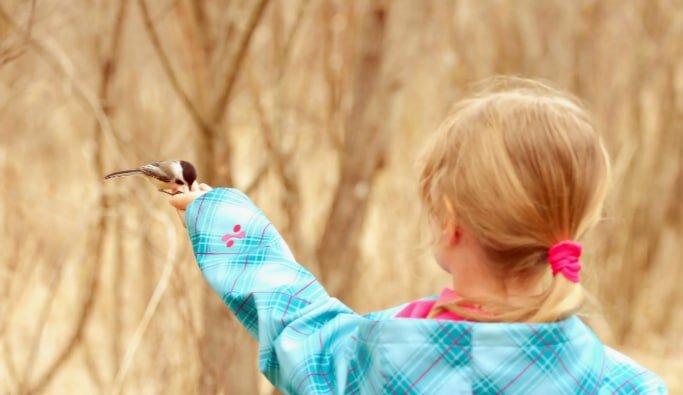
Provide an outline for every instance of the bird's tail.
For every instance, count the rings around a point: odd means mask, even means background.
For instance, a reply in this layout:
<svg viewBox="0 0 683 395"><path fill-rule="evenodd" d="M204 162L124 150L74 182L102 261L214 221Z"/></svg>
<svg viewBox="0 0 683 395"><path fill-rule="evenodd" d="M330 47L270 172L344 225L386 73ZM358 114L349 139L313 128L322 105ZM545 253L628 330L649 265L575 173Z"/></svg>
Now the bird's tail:
<svg viewBox="0 0 683 395"><path fill-rule="evenodd" d="M115 178L129 176L138 174L142 173L140 172L142 171L135 169L131 170L127 170L114 172L109 174L104 177L105 180Z"/></svg>

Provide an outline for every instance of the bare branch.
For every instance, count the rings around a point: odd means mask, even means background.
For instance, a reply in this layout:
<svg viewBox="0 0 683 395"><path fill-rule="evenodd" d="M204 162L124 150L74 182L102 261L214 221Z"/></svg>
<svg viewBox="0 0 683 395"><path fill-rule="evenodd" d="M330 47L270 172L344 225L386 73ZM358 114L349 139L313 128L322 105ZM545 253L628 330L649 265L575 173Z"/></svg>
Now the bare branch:
<svg viewBox="0 0 683 395"><path fill-rule="evenodd" d="M113 295L114 301L112 314L110 314L111 320L111 332L112 336L110 358L111 356L112 377L114 377L121 359L121 352L123 348L121 344L121 335L123 328L123 312L125 307L123 294L126 287L124 281L126 262L128 261L124 245L124 239L121 237L115 237L115 258L117 261L114 265L114 274L112 279L113 285ZM124 226L124 219L127 217L122 215L115 221L113 234L120 235Z"/></svg>
<svg viewBox="0 0 683 395"><path fill-rule="evenodd" d="M85 328L91 314L95 299L95 295L98 285L98 278L97 261L92 267L85 297L85 301L81 308L81 310L76 322L75 329L66 345L45 371L41 377L37 380L27 392L29 394L34 394L42 392L51 381L59 370L68 359L80 343L83 337Z"/></svg>
<svg viewBox="0 0 683 395"><path fill-rule="evenodd" d="M28 356L26 362L22 376L19 382L19 389L20 393L23 392L31 377L42 338L43 332L46 325L49 314L52 309L53 303L55 299L55 294L61 282L61 276L65 261L60 259L55 268L48 289L47 298L39 315L38 316L37 324Z"/></svg>
<svg viewBox="0 0 683 395"><path fill-rule="evenodd" d="M116 375L112 386L109 392L110 395L115 395L120 394L126 377L147 329L156 311L169 284L169 281L174 270L178 256L177 238L175 232L177 228L166 215L160 214L156 217L158 217L167 231L167 255L162 274L147 305L144 313L133 334L132 339L126 351L122 362Z"/></svg>
<svg viewBox="0 0 683 395"><path fill-rule="evenodd" d="M99 371L97 367L97 363L94 357L91 349L87 343L83 343L82 351L84 360L88 374L94 384L100 391L103 386L103 380Z"/></svg>
<svg viewBox="0 0 683 395"><path fill-rule="evenodd" d="M296 18L288 35L281 55L281 65L278 77L281 81L286 72L290 59L294 41L300 30L302 24L303 18L310 3L310 0L302 0L297 11Z"/></svg>
<svg viewBox="0 0 683 395"><path fill-rule="evenodd" d="M298 247L300 243L299 231L297 224L301 206L299 188L298 182L292 169L291 163L288 156L283 153L281 148L275 140L272 124L261 102L260 90L254 78L249 78L251 95L253 105L259 117L260 127L265 147L267 151L267 157L266 166L272 161L276 172L281 181L285 192L282 205L287 217L287 222L283 228L283 232L285 232L294 248Z"/></svg>
<svg viewBox="0 0 683 395"><path fill-rule="evenodd" d="M247 50L254 32L260 21L270 0L259 0L253 11L249 20L245 31L240 40L236 51L232 58L226 73L226 84L222 91L217 101L211 118L214 125L220 124L224 117L230 102L235 83L241 70L241 66L245 59Z"/></svg>
<svg viewBox="0 0 683 395"><path fill-rule="evenodd" d="M265 177L267 175L271 160L267 159L261 166L254 177L243 189L244 193L251 194L258 187Z"/></svg>
<svg viewBox="0 0 683 395"><path fill-rule="evenodd" d="M0 54L0 66L4 65L12 61L17 59L25 53L25 45L29 43L34 20L36 0L31 0L31 6L27 20L26 27L24 31L24 37L21 43L17 47L19 48L11 48L7 50ZM7 22L12 26L11 20L5 18L3 13L3 19L7 19Z"/></svg>
<svg viewBox="0 0 683 395"><path fill-rule="evenodd" d="M198 127L204 133L208 133L212 135L211 126L205 121L192 101L181 85L178 76L173 70L170 60L163 47L154 26L148 9L145 0L138 0L138 4L141 11L145 27L151 41L153 47L161 63L162 67L174 90Z"/></svg>
<svg viewBox="0 0 683 395"><path fill-rule="evenodd" d="M18 388L19 382L19 375L14 360L10 346L7 341L7 338L3 336L0 336L0 344L4 350L2 354L9 377L12 381L14 386Z"/></svg>

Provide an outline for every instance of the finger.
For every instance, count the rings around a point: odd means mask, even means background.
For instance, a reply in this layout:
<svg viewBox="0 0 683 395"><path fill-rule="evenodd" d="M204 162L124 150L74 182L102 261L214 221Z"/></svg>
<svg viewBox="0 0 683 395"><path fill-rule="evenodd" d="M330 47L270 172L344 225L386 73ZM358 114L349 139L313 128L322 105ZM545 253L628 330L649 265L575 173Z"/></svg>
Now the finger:
<svg viewBox="0 0 683 395"><path fill-rule="evenodd" d="M200 190L205 191L207 192L212 190L213 188L207 184L203 183L199 185Z"/></svg>
<svg viewBox="0 0 683 395"><path fill-rule="evenodd" d="M196 192L188 192L190 193L177 194L171 197L169 201L172 206L179 210L185 210L192 200L192 194L196 194Z"/></svg>
<svg viewBox="0 0 683 395"><path fill-rule="evenodd" d="M170 199L169 203L174 207L179 210L185 210L189 204L193 201L198 197L205 193L201 191L194 191L192 192L184 193L175 195Z"/></svg>

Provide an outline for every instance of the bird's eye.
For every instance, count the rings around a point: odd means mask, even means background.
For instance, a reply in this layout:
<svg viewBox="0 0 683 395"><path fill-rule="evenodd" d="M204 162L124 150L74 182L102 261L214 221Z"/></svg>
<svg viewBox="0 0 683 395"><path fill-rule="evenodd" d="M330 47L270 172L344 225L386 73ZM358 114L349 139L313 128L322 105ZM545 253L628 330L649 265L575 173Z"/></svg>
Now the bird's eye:
<svg viewBox="0 0 683 395"><path fill-rule="evenodd" d="M178 179L177 180L176 178L175 183L179 185L183 185L184 183L182 180Z"/></svg>

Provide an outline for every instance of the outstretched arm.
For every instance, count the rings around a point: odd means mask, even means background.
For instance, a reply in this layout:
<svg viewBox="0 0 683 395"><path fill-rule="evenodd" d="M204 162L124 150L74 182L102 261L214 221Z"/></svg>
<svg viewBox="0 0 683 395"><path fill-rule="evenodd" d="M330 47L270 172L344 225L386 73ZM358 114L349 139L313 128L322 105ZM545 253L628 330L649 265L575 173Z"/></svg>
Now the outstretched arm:
<svg viewBox="0 0 683 395"><path fill-rule="evenodd" d="M280 389L290 393L316 393L319 389L326 393L343 393L348 380L355 381L353 376L365 369L351 369L350 364L355 366L356 344L354 335L362 318L336 299L330 297L311 273L297 263L281 236L260 210L240 190L200 188L194 186L192 192L172 197L171 204L180 209L186 208L185 221L197 261L204 276L214 290L260 344L260 370Z"/></svg>

